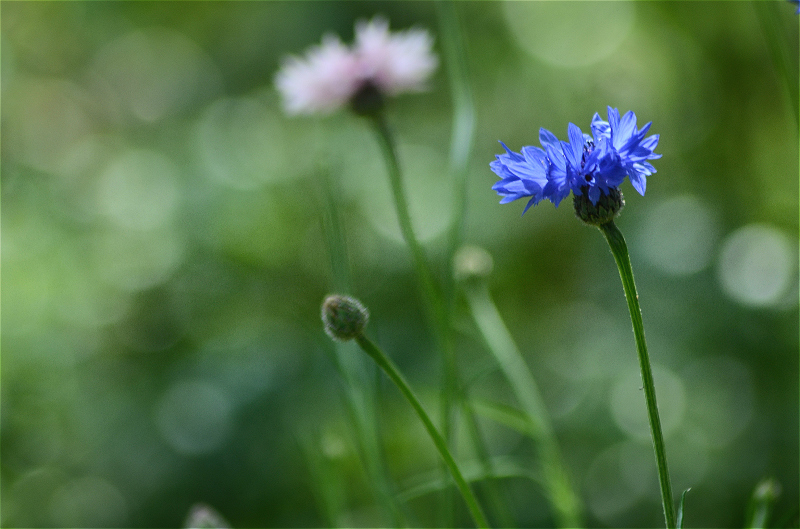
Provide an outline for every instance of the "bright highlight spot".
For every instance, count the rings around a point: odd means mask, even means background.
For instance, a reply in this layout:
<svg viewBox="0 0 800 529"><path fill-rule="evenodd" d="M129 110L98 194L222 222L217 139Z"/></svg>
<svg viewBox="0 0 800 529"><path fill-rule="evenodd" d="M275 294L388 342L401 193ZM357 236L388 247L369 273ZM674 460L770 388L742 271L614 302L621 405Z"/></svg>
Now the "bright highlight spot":
<svg viewBox="0 0 800 529"><path fill-rule="evenodd" d="M650 439L650 431L645 398L640 370L636 368L632 368L619 377L612 391L611 400L611 411L615 422L619 428L633 437L642 440ZM685 390L682 381L672 370L655 364L652 369L657 393L657 400L663 435L668 436L680 426L685 414L686 406Z"/></svg>
<svg viewBox="0 0 800 529"><path fill-rule="evenodd" d="M756 307L774 306L782 303L797 273L797 245L792 243L786 235L776 228L763 224L751 224L740 229L729 235L723 243L719 259L719 279L725 292L733 299L745 305ZM796 294L792 303L797 303Z"/></svg>
<svg viewBox="0 0 800 529"><path fill-rule="evenodd" d="M100 176L98 194L98 208L119 227L138 230L149 230L160 226L170 221L177 207L179 197L177 181L177 169L167 157L157 152L145 150L134 150L124 154L112 162Z"/></svg>
<svg viewBox="0 0 800 529"><path fill-rule="evenodd" d="M186 455L197 455L213 452L223 444L230 434L233 426L233 408L230 398L217 386L208 382L196 380L188 380L175 383L160 400L156 410L156 423L161 434L168 444L179 453Z"/></svg>
<svg viewBox="0 0 800 529"><path fill-rule="evenodd" d="M607 57L619 47L631 30L635 17L633 4L626 2L503 2L506 21L521 48L533 56L556 67L568 68L591 65Z"/></svg>
<svg viewBox="0 0 800 529"><path fill-rule="evenodd" d="M636 248L643 253L650 264L666 274L680 276L698 272L706 268L711 261L718 234L718 225L714 214L696 196L684 195L665 200L653 208L639 230Z"/></svg>

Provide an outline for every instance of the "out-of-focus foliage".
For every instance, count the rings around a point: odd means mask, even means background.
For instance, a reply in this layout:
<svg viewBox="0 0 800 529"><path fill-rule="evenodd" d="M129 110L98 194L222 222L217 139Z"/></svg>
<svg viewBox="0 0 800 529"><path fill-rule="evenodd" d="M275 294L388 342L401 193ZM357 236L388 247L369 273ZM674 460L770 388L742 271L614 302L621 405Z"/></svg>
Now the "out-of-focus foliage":
<svg viewBox="0 0 800 529"><path fill-rule="evenodd" d="M2 507L1 526L167 527L182 524L195 503L210 505L233 526L393 525L365 470L330 343L319 320L320 301L334 288L326 214L334 203L349 251L353 291L372 314L369 332L395 360L432 412L438 409L440 362L422 311L411 263L396 226L383 161L365 123L352 115L290 119L283 116L271 81L283 55L301 52L329 31L351 40L354 20L384 14L395 29L419 25L439 36L436 10L429 2L3 2L2 7ZM627 206L617 224L628 239L640 294L676 495L687 487L685 526L743 526L752 490L766 477L781 485L771 524L797 524L798 414L798 23L791 5L714 2L470 2L458 4L479 125L469 175L465 242L482 245L495 256L491 290L543 392L590 526L659 526L662 518L632 334L617 271L601 236L576 221L568 202L557 209L543 203L520 218L523 203L499 206L488 165L504 141L513 149L536 144L540 126L564 138L568 121L587 129L593 113L612 105L652 122L662 155L643 198L626 186ZM448 164L452 111L445 63L427 93L391 100L388 117L397 134L412 214L433 261L443 254L443 237L454 212ZM401 494L438 471L435 450L400 395L365 364L373 381L380 436L392 490ZM515 405L460 301L456 303L458 371L469 395ZM511 519L521 526L548 526L554 523L538 483L521 477L496 480ZM486 418L478 423L492 455L535 469L530 440ZM435 525L440 493L432 492L398 505L410 525Z"/></svg>

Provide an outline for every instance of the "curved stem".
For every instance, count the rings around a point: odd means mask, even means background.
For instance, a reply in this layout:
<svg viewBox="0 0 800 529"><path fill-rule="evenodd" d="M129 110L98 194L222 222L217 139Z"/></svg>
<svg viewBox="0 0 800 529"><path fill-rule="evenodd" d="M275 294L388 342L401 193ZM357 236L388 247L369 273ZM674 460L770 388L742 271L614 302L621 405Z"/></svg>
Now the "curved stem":
<svg viewBox="0 0 800 529"><path fill-rule="evenodd" d="M667 529L677 528L672 496L671 484L669 476L666 453L656 399L655 386L645 340L643 323L631 265L625 239L612 220L611 221L598 227L607 240L617 265L623 286L631 318L638 354L651 432L658 470L665 520Z"/></svg>
<svg viewBox="0 0 800 529"><path fill-rule="evenodd" d="M476 111L470 83L462 28L455 2L451 0L438 0L435 4L439 21L441 37L441 45L447 68L447 76L450 83L453 108L453 117L451 129L450 167L453 178L454 215L448 243L448 262L452 257L461 243L466 218L465 214L467 202L467 180L470 158L475 139L476 125Z"/></svg>
<svg viewBox="0 0 800 529"><path fill-rule="evenodd" d="M393 363L378 347L362 334L355 338L358 344L384 371L397 386L412 406L422 422L450 472L477 526L481 528L488 528L488 523L477 500L463 476L450 452L444 439L436 429L428 415L408 384Z"/></svg>
<svg viewBox="0 0 800 529"><path fill-rule="evenodd" d="M377 113L370 116L376 131L386 161L399 224L403 237L411 252L415 268L421 284L438 347L443 357L444 388L442 394L442 426L445 439L450 440L450 421L453 397L456 387L456 373L455 360L450 341L448 317L441 291L439 290L426 260L423 249L415 235L403 187L398 159L391 132L382 114Z"/></svg>
<svg viewBox="0 0 800 529"><path fill-rule="evenodd" d="M399 224L403 238L410 249L416 270L422 285L423 292L437 322L440 323L445 320L445 313L441 296L438 291L432 274L427 264L422 247L415 235L403 187L398 159L392 135L387 123L381 114L371 116L386 161Z"/></svg>
<svg viewBox="0 0 800 529"><path fill-rule="evenodd" d="M465 285L465 291L472 316L490 351L496 359L522 410L529 419L535 430L544 485L555 519L560 527L579 527L581 523L581 504L571 484L549 416L535 380L523 357L490 296L484 280Z"/></svg>
<svg viewBox="0 0 800 529"><path fill-rule="evenodd" d="M386 510L392 525L398 527L404 524L404 517L397 504L392 485L389 480L385 462L380 450L379 429L376 419L375 385L371 383L372 370L368 370L370 361L358 355L353 355L349 344L337 342L334 346L333 360L337 370L344 381L344 392L349 413L366 471L375 485L376 496ZM324 187L323 212L323 227L330 255L332 276L333 291L346 292L352 291L352 283L349 264L347 244L337 199L339 194L327 168L320 168L319 175Z"/></svg>
<svg viewBox="0 0 800 529"><path fill-rule="evenodd" d="M796 125L800 120L798 102L798 83L797 60L792 58L793 54L788 36L783 29L782 18L786 17L784 6L776 2L764 2L754 1L752 3L758 18L777 74L785 85L789 102Z"/></svg>

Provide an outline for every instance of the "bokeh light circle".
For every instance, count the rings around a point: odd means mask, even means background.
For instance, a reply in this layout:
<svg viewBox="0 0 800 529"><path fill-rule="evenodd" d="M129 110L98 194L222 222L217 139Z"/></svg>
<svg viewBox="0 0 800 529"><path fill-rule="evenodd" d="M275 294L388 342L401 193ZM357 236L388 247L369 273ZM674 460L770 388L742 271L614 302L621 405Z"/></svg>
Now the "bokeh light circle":
<svg viewBox="0 0 800 529"><path fill-rule="evenodd" d="M242 190L252 189L264 184L301 176L298 167L303 168L303 164L287 163L287 153L291 150L278 116L255 97L236 98L222 98L215 101L203 112L195 127L195 149L202 169L210 179L219 184Z"/></svg>
<svg viewBox="0 0 800 529"><path fill-rule="evenodd" d="M416 237L421 241L428 241L444 233L452 221L453 207L452 185L447 160L441 153L429 147L402 143L398 147L398 155L402 169L403 187ZM348 173L346 184L354 187L364 215L376 232L388 239L402 244L403 240L385 164L380 157L374 156L356 163L351 159L345 169Z"/></svg>
<svg viewBox="0 0 800 529"><path fill-rule="evenodd" d="M718 449L727 446L743 432L752 418L754 406L754 388L750 368L737 359L721 356L695 358L683 368L681 374L685 384L688 400L691 404L686 411L685 433L697 445Z"/></svg>
<svg viewBox="0 0 800 529"><path fill-rule="evenodd" d="M145 122L154 122L167 117L178 114L215 93L221 88L220 74L215 64L195 42L178 32L165 28L154 27L136 30L118 37L99 50L92 64L91 75L95 82L98 99L106 104L110 110L134 117Z"/></svg>
<svg viewBox="0 0 800 529"><path fill-rule="evenodd" d="M635 18L634 5L629 2L504 2L503 6L506 22L521 48L538 59L555 66L568 68L591 65L607 57L619 47L629 34Z"/></svg>
<svg viewBox="0 0 800 529"><path fill-rule="evenodd" d="M645 440L650 438L650 430L642 384L641 374L638 368L631 368L617 379L612 391L610 403L612 415L617 426L632 437ZM657 399L663 435L668 436L680 426L685 414L686 404L685 390L682 382L678 375L670 369L656 364L652 368L653 376L657 390Z"/></svg>
<svg viewBox="0 0 800 529"><path fill-rule="evenodd" d="M751 224L739 229L728 236L724 241L720 252L718 274L723 290L733 299L745 305L755 307L765 307L777 305L783 302L797 272L797 245L791 243L788 237L777 228L763 224Z"/></svg>
<svg viewBox="0 0 800 529"><path fill-rule="evenodd" d="M718 223L712 211L697 198L691 195L683 195L668 199L658 204L649 212L638 233L636 249L642 253L650 264L666 274L678 276L696 273L706 268L712 259L718 232Z"/></svg>
<svg viewBox="0 0 800 529"><path fill-rule="evenodd" d="M178 206L179 192L177 177L177 169L167 157L155 151L145 150L131 150L114 159L100 176L97 197L99 210L121 228L139 230L149 230L162 226L171 220Z"/></svg>
<svg viewBox="0 0 800 529"><path fill-rule="evenodd" d="M173 384L162 397L156 409L156 421L159 431L167 443L179 453L186 455L197 455L213 452L225 442L233 429L233 407L231 398L216 385L202 380L183 380Z"/></svg>
<svg viewBox="0 0 800 529"><path fill-rule="evenodd" d="M645 495L649 492L647 485L649 481L655 481L655 471L652 459L652 448L628 441L613 445L598 454L591 463L584 475L584 489L587 500L587 506L592 514L607 524L612 525L621 514L631 509Z"/></svg>

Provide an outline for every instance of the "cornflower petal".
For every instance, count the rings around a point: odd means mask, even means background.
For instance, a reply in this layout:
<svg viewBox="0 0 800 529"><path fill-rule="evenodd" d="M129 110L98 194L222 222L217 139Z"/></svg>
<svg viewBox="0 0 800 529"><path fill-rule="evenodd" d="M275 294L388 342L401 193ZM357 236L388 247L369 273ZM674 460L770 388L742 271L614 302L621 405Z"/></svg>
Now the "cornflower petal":
<svg viewBox="0 0 800 529"><path fill-rule="evenodd" d="M610 138L610 127L609 123L605 121L600 117L599 113L595 113L593 117L591 127L594 138L596 143L599 143L601 139L606 138Z"/></svg>
<svg viewBox="0 0 800 529"><path fill-rule="evenodd" d="M506 153L496 156L496 160L490 163L490 169L503 179L494 184L492 189L502 196L501 203L507 203L527 196L531 197L523 213L544 198L543 189L547 182L547 174L549 163L545 153L541 148L528 146L522 148L522 153L518 153L511 150L501 141Z"/></svg>
<svg viewBox="0 0 800 529"><path fill-rule="evenodd" d="M582 131L577 126L572 123L569 123L568 128L568 133L569 143L562 142L562 148L567 161L572 167L573 171L580 173L581 169L583 153L585 142Z"/></svg>

